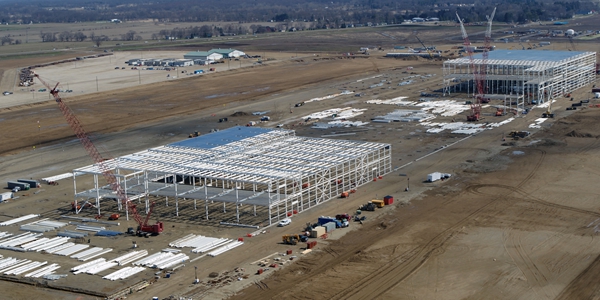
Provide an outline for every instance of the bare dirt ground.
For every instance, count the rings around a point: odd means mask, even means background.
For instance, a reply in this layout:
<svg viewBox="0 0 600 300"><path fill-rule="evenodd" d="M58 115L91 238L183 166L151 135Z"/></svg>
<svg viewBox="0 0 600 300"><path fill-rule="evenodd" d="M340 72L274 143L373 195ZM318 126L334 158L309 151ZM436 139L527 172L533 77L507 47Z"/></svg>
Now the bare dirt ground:
<svg viewBox="0 0 600 300"><path fill-rule="evenodd" d="M600 272L597 232L600 222L594 176L598 173L598 107L567 113L568 99L559 99L555 106L557 119L547 121L539 131L526 127L543 112L539 108L504 127L486 131L419 160L432 151L466 137L458 134L429 134L416 123L370 124L365 131L341 138L392 143L394 168L413 162L362 188L349 199L333 199L316 208L294 217L292 227L268 228L266 233L246 240L243 247L214 258L201 258L176 271L170 279L162 278L141 292L127 296L132 299L177 296L199 299L404 299L559 298L564 299L597 298L595 280ZM364 100L408 96L416 100L422 90L430 92L441 87L440 62L392 60L381 58L382 53L365 58L348 59L338 55L307 56L289 60L293 53L283 53L279 61L263 66L254 66L197 77L191 77L90 94L72 95L65 99L106 155L112 157L180 140L195 130L205 133L254 120L252 116L231 117L232 113L270 110L274 121L266 126L284 123L302 136L316 136L350 129L315 130L300 124L304 115L329 108L350 106L370 109L356 120L367 121L396 107L365 104ZM0 181L28 177L38 178L63 173L91 163L52 101L4 109L1 113ZM147 239L133 237L91 238L91 245L115 248L112 258L129 251L132 240L151 253L167 247L168 243L189 233L234 238L245 236L249 229L203 225L185 218L198 214L188 208L186 217L175 218L173 207L161 202L156 215L167 223L166 233ZM367 215L364 225L352 224L351 228L337 230L326 240L319 239L316 250L304 256L298 254L304 246L280 245L281 235L300 231L306 222L313 222L319 216L353 211L363 202L389 194L396 196L396 204ZM68 211L73 189L67 180L56 186L44 186L39 193L21 192L17 200L1 204L0 220L34 212L53 219ZM143 280L154 281L154 270L148 270L128 280L112 282L85 273L46 284L50 287L77 288L108 294ZM253 275L259 267L251 262L291 248L299 258L262 275ZM42 296L47 290L0 280L6 299ZM62 274L81 262L68 258L0 250L1 255L59 262ZM348 95L293 108L293 104L343 90L362 92L364 97ZM438 74L433 77L402 88L397 85L410 65L416 74ZM73 294L49 288L47 295L63 299L97 299L101 297L83 293ZM502 135L511 130L531 130L533 136L517 141L501 141ZM427 174L437 171L453 174L448 182L424 183ZM377 89L368 88L383 78L394 83ZM243 267L248 279L237 281L236 267ZM135 222L123 220L114 230L124 231ZM573 95L579 100L589 97L589 87ZM192 285L195 266L202 284ZM78 182L78 190L90 187L92 183ZM207 278L212 271L220 274L216 280ZM15 225L2 230L20 233ZM484 122L494 118L486 110ZM216 122L229 115L229 123ZM410 177L410 192L404 191ZM85 216L92 216L94 211L84 211Z"/></svg>

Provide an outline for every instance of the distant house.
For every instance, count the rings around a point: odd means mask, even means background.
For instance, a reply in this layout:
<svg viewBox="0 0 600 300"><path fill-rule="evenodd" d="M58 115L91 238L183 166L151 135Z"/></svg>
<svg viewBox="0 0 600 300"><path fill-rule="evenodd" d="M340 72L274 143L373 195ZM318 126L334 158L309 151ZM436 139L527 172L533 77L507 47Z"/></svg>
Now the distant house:
<svg viewBox="0 0 600 300"><path fill-rule="evenodd" d="M412 17L412 22L418 23L419 22L425 22L425 19L417 17L413 18Z"/></svg>
<svg viewBox="0 0 600 300"><path fill-rule="evenodd" d="M438 19L440 18L434 17L430 18L427 18L426 21L432 22L436 22L440 20Z"/></svg>
<svg viewBox="0 0 600 300"><path fill-rule="evenodd" d="M218 48L220 49L212 49L207 52L212 53L217 53L221 55L222 55L223 58L237 58L241 56L243 56L247 55L243 52L239 50L231 49L222 49Z"/></svg>
<svg viewBox="0 0 600 300"><path fill-rule="evenodd" d="M193 52L189 52L184 55L184 59L190 59L194 61L198 60L207 61L215 61L223 59L223 55L219 53L207 51L195 51Z"/></svg>
<svg viewBox="0 0 600 300"><path fill-rule="evenodd" d="M118 19L111 19L111 22L114 23L122 23L122 21Z"/></svg>

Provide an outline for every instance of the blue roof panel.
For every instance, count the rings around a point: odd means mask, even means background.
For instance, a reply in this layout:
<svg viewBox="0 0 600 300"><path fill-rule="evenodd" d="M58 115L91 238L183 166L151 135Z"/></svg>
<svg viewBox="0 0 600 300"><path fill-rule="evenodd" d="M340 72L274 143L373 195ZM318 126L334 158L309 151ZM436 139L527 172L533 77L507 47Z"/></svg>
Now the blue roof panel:
<svg viewBox="0 0 600 300"><path fill-rule="evenodd" d="M191 138L170 144L167 146L172 146L187 147L205 149L210 149L258 135L272 131L274 129L255 127L237 126L193 138Z"/></svg>
<svg viewBox="0 0 600 300"><path fill-rule="evenodd" d="M488 52L488 60L508 60L531 61L545 61L556 62L573 57L577 55L585 53L586 52L570 51L560 51L538 50L496 50ZM483 59L481 52L472 56L475 59Z"/></svg>

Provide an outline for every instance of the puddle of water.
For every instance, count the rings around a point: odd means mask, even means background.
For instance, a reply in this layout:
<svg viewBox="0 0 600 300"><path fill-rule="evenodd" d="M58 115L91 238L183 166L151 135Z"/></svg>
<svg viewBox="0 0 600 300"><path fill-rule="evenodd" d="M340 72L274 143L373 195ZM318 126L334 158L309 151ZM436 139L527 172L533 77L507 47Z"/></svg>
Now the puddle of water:
<svg viewBox="0 0 600 300"><path fill-rule="evenodd" d="M515 155L523 155L526 153L522 151L513 151L512 154Z"/></svg>

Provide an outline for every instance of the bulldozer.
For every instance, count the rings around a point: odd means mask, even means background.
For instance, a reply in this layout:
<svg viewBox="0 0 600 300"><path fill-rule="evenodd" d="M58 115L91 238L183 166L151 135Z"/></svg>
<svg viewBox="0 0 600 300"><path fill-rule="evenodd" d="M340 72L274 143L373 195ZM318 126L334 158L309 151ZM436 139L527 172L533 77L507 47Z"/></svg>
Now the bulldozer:
<svg viewBox="0 0 600 300"><path fill-rule="evenodd" d="M527 131L511 131L509 134L509 136L516 140L518 140L520 138L524 138L528 136L529 136L530 133Z"/></svg>
<svg viewBox="0 0 600 300"><path fill-rule="evenodd" d="M308 241L308 237L304 235L293 234L290 234L282 236L282 240L284 244L295 245L299 242L304 242Z"/></svg>

